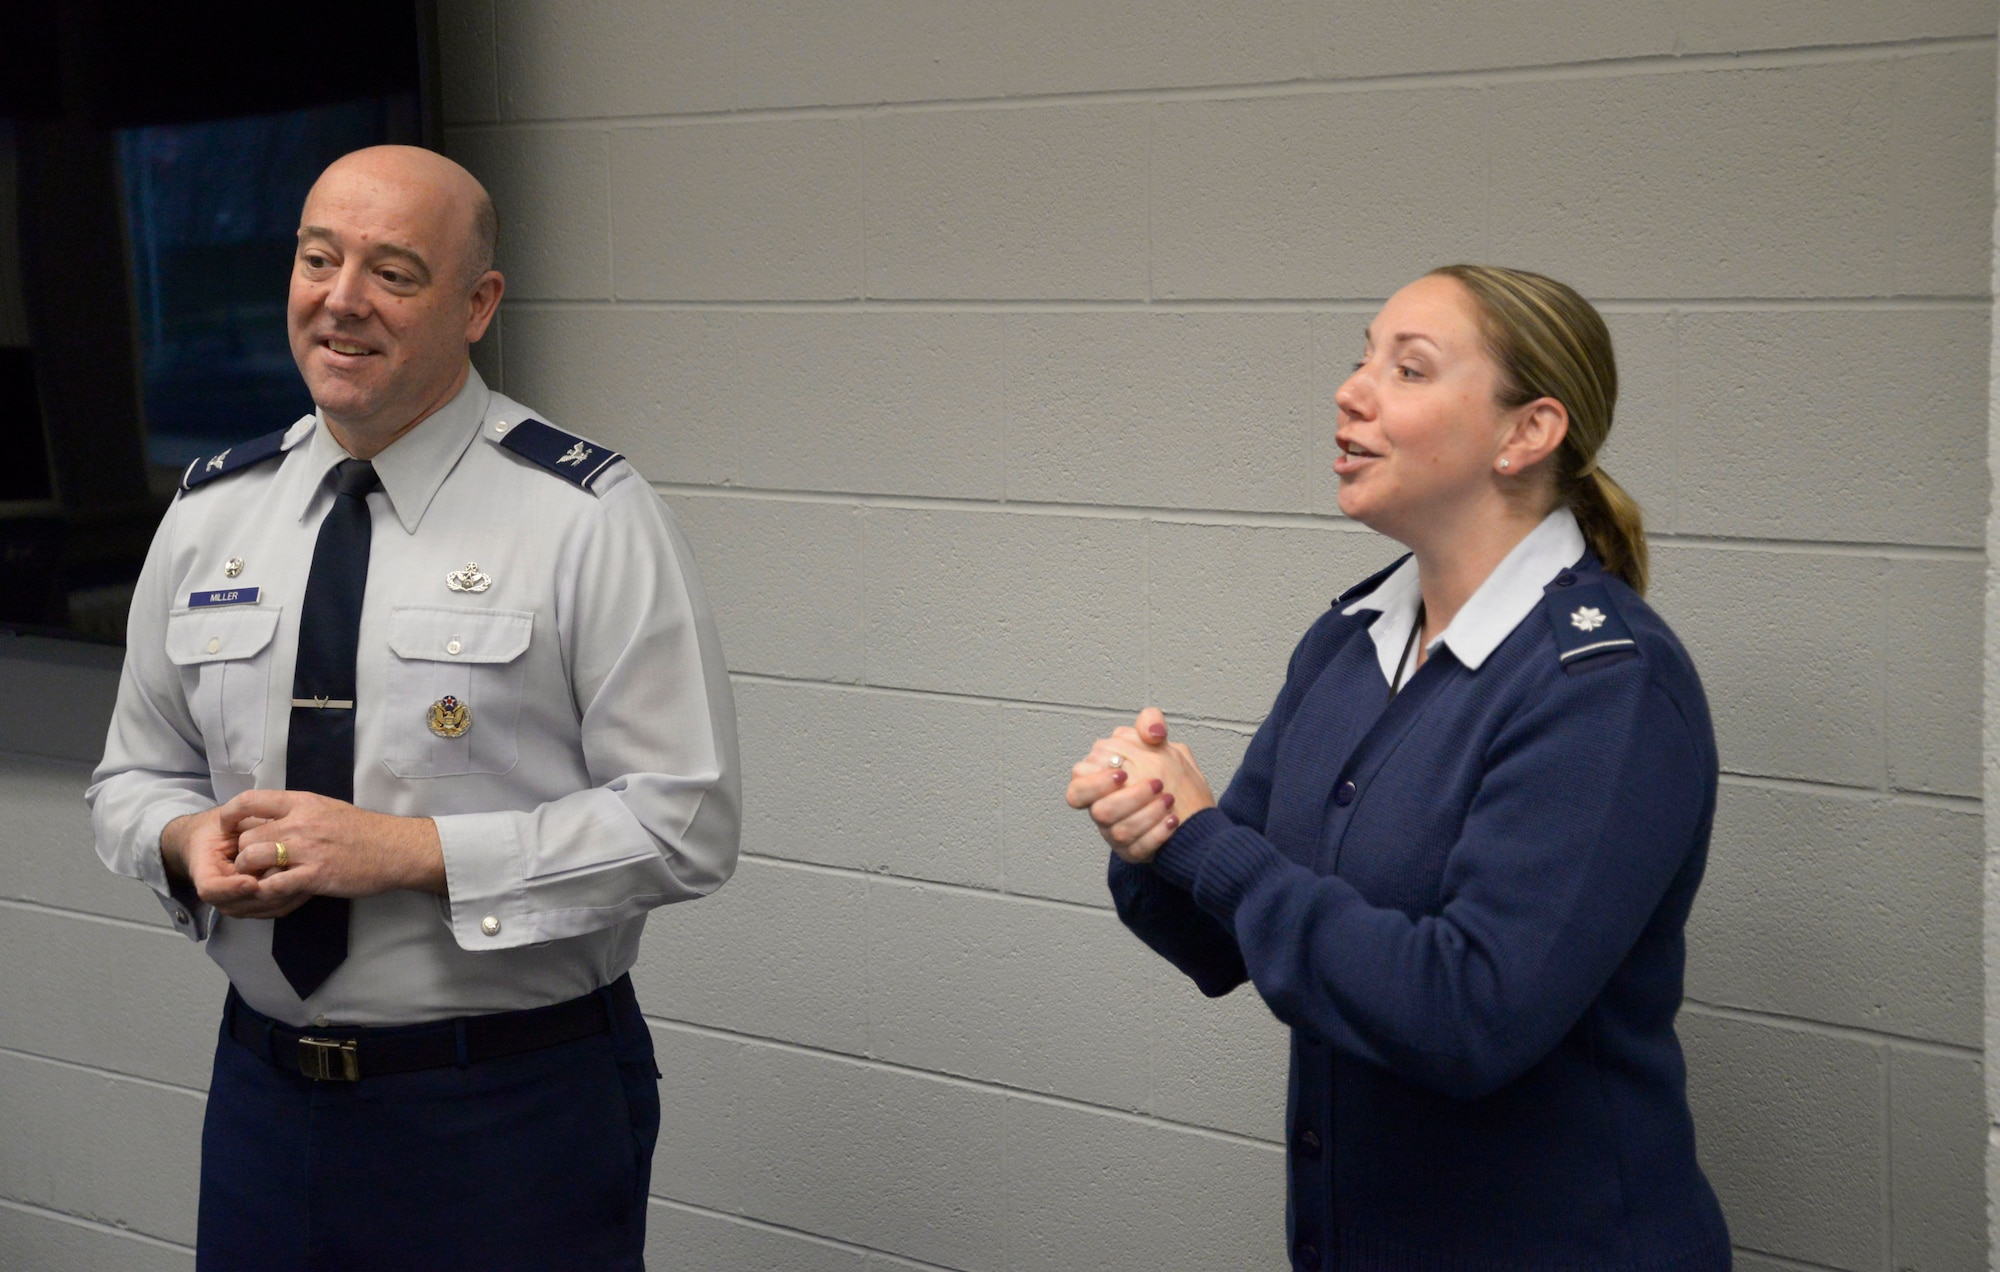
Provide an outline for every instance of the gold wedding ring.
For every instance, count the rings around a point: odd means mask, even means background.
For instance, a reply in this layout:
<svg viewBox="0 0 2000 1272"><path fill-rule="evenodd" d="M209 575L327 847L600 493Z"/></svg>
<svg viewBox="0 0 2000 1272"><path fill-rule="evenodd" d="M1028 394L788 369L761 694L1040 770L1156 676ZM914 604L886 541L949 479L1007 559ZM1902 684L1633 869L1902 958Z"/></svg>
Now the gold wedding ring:
<svg viewBox="0 0 2000 1272"><path fill-rule="evenodd" d="M288 869L289 863L288 851L283 841L277 841L275 845L276 859L276 868L280 870Z"/></svg>

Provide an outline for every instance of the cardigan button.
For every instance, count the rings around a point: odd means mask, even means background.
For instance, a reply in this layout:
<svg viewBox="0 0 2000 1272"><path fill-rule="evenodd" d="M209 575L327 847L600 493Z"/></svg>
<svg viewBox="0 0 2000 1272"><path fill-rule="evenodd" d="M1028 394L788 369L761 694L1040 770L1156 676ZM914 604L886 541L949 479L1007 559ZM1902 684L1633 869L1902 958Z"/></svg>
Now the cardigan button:
<svg viewBox="0 0 2000 1272"><path fill-rule="evenodd" d="M1354 783L1350 781L1342 781L1336 789L1335 794L1335 804L1340 807L1347 807L1353 802L1357 794L1357 789Z"/></svg>
<svg viewBox="0 0 2000 1272"><path fill-rule="evenodd" d="M1315 1131L1309 1128L1303 1131L1298 1139L1298 1153L1307 1160L1319 1160L1322 1150L1322 1143Z"/></svg>
<svg viewBox="0 0 2000 1272"><path fill-rule="evenodd" d="M1309 1243L1303 1243L1295 1250L1295 1266L1305 1272L1318 1272L1321 1266L1320 1254L1316 1246Z"/></svg>
<svg viewBox="0 0 2000 1272"><path fill-rule="evenodd" d="M1557 576L1554 582L1557 587L1568 587L1573 585L1577 580L1574 574L1565 571Z"/></svg>

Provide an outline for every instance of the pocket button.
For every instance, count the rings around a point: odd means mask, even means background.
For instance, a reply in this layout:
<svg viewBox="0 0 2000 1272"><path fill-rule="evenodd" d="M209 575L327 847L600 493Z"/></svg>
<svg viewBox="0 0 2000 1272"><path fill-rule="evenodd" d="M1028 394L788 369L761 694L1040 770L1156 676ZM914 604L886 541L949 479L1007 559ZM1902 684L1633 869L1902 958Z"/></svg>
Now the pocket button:
<svg viewBox="0 0 2000 1272"><path fill-rule="evenodd" d="M446 645L446 652L451 655L456 656L462 651L462 643L458 639L452 638Z"/></svg>
<svg viewBox="0 0 2000 1272"><path fill-rule="evenodd" d="M206 649L208 653L213 654L218 652L220 648L220 642L219 637L212 637L207 643Z"/></svg>

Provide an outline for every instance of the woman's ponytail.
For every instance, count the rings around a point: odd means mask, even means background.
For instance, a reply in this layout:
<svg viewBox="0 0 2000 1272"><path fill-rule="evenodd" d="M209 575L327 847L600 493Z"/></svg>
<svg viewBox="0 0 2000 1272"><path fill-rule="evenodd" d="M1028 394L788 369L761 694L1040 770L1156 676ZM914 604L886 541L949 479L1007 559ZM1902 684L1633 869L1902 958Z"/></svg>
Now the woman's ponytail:
<svg viewBox="0 0 2000 1272"><path fill-rule="evenodd" d="M1570 506L1591 549L1609 571L1643 594L1649 578L1648 553L1638 502L1596 465L1610 430L1617 396L1617 374L1609 330L1598 311L1567 285L1533 272L1486 266L1452 264L1430 272L1458 280L1473 297L1485 339L1502 372L1501 402L1510 409L1547 396L1563 404L1570 420L1565 439L1551 460L1557 504Z"/></svg>

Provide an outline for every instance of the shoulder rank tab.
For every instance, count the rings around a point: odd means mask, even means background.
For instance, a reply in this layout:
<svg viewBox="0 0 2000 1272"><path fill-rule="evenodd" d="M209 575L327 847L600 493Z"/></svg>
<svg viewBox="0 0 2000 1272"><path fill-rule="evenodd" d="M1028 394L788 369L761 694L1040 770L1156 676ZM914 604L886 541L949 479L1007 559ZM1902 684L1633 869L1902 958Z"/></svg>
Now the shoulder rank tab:
<svg viewBox="0 0 2000 1272"><path fill-rule="evenodd" d="M1638 644L1619 615L1602 583L1575 581L1576 575L1566 571L1547 589L1543 607L1552 626L1560 663L1567 665L1618 650L1635 650ZM1568 586L1560 582L1564 577L1574 581Z"/></svg>
<svg viewBox="0 0 2000 1272"><path fill-rule="evenodd" d="M594 482L609 466L623 458L621 454L599 444L586 441L530 417L514 425L500 439L500 445L587 491L591 490Z"/></svg>
<svg viewBox="0 0 2000 1272"><path fill-rule="evenodd" d="M1332 608L1340 608L1373 592L1408 559L1410 554L1406 553L1384 568L1348 589L1336 597L1331 603Z"/></svg>
<svg viewBox="0 0 2000 1272"><path fill-rule="evenodd" d="M236 445L212 456L197 458L188 465L180 482L180 488L185 491L263 462L283 453L288 427Z"/></svg>

